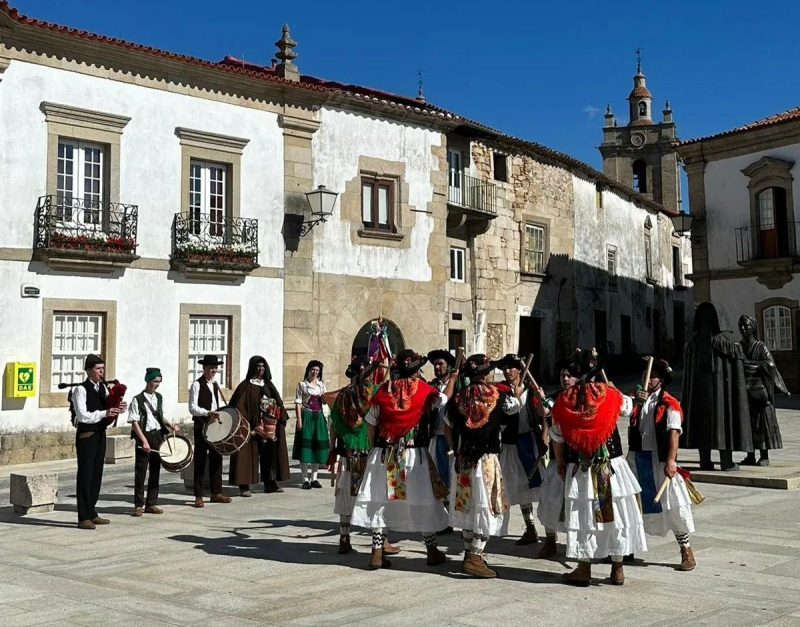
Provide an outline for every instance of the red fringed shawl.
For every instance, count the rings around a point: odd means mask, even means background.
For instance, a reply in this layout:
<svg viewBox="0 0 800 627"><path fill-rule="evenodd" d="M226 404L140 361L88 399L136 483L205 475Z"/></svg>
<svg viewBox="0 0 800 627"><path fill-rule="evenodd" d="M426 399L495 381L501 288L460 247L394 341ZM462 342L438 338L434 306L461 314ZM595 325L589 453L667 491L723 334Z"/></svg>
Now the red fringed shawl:
<svg viewBox="0 0 800 627"><path fill-rule="evenodd" d="M438 394L437 390L419 378L413 377L404 379L399 379L392 382L391 393L389 389L389 383L384 383L371 399L371 404L378 407L380 412L378 424L379 434L390 443L404 436L417 425L425 411L431 407L433 401Z"/></svg>
<svg viewBox="0 0 800 627"><path fill-rule="evenodd" d="M623 404L623 396L618 390L601 383L586 383L585 387L586 401L583 409L576 406L580 385L573 386L559 395L552 409L553 420L560 428L566 444L585 457L590 457L606 442L615 429Z"/></svg>
<svg viewBox="0 0 800 627"><path fill-rule="evenodd" d="M456 397L456 403L459 410L465 419L465 427L472 429L483 427L487 422L498 401L502 383L496 386L483 383L475 383L461 390Z"/></svg>

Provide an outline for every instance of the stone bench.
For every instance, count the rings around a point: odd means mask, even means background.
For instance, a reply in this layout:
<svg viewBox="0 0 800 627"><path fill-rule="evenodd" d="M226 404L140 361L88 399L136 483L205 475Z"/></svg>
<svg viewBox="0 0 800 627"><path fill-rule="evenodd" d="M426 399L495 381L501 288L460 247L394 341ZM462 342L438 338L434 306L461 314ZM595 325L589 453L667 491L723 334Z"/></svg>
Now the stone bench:
<svg viewBox="0 0 800 627"><path fill-rule="evenodd" d="M106 443L106 450L104 460L106 464L115 464L122 460L130 459L135 456L135 442L129 435L113 435L107 436Z"/></svg>
<svg viewBox="0 0 800 627"><path fill-rule="evenodd" d="M10 476L10 501L16 513L22 515L49 512L53 511L58 497L58 473L25 474L13 472Z"/></svg>

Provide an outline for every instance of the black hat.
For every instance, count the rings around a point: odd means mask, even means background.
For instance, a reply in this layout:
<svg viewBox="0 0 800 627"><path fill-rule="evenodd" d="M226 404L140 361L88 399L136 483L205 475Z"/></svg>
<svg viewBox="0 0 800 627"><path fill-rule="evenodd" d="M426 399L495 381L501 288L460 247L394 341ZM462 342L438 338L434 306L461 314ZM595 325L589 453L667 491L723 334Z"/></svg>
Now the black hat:
<svg viewBox="0 0 800 627"><path fill-rule="evenodd" d="M662 386L667 386L672 380L672 370L667 361L662 359L658 359L653 362L651 370L651 376L655 375L662 380Z"/></svg>
<svg viewBox="0 0 800 627"><path fill-rule="evenodd" d="M99 355L95 354L88 354L85 360L84 367L85 371L91 370L94 366L105 363L103 358Z"/></svg>
<svg viewBox="0 0 800 627"><path fill-rule="evenodd" d="M455 366L456 360L455 356L447 350L443 349L438 349L430 351L427 355L427 358L430 363L432 363L436 360L441 359L445 361L451 368Z"/></svg>
<svg viewBox="0 0 800 627"><path fill-rule="evenodd" d="M525 363L520 357L515 354L507 354L496 362L496 367L501 370L508 367L518 368L521 372L525 367Z"/></svg>
<svg viewBox="0 0 800 627"><path fill-rule="evenodd" d="M218 366L222 365L222 360L216 355L205 355L202 359L197 362L204 366Z"/></svg>
<svg viewBox="0 0 800 627"><path fill-rule="evenodd" d="M415 374L428 360L426 356L421 355L410 349L405 349L396 356L394 364L392 368L393 373L399 378L406 378Z"/></svg>
<svg viewBox="0 0 800 627"><path fill-rule="evenodd" d="M364 354L360 356L353 356L350 363L345 370L345 376L348 378L353 378L357 376L366 377L373 373L378 366L379 362L374 362Z"/></svg>
<svg viewBox="0 0 800 627"><path fill-rule="evenodd" d="M471 378L486 375L496 368L496 362L491 361L485 354L474 354L467 359L461 372L464 375Z"/></svg>
<svg viewBox="0 0 800 627"><path fill-rule="evenodd" d="M581 369L579 361L575 359L573 354L573 356L561 360L556 363L556 370L559 374L563 370L567 370L572 377L579 378L581 375Z"/></svg>

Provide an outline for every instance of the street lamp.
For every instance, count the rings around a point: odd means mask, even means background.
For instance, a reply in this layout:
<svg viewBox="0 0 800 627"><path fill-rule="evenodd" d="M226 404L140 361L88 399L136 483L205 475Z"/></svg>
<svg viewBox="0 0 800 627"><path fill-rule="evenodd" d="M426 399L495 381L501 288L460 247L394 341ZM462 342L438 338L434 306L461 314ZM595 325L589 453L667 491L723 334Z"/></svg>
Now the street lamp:
<svg viewBox="0 0 800 627"><path fill-rule="evenodd" d="M316 190L305 194L311 210L312 220L303 222L300 226L299 234L301 237L307 234L318 224L326 221L332 215L338 193L327 189L324 185L319 185Z"/></svg>
<svg viewBox="0 0 800 627"><path fill-rule="evenodd" d="M684 235L691 232L691 227L694 220L693 216L682 211L680 211L676 214L671 216L670 218L672 222L674 230L678 235Z"/></svg>

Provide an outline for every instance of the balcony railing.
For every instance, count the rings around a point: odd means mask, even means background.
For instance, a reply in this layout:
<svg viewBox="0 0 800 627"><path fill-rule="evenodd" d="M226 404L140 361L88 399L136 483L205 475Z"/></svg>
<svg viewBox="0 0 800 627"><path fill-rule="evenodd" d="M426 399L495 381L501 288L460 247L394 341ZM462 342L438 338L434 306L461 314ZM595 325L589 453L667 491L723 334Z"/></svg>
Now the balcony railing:
<svg viewBox="0 0 800 627"><path fill-rule="evenodd" d="M735 235L737 258L737 263L744 263L754 261L784 258L800 257L800 249L798 245L798 234L800 230L800 222L788 222L784 228L766 228L749 226L735 229Z"/></svg>
<svg viewBox="0 0 800 627"><path fill-rule="evenodd" d="M138 209L136 205L106 202L87 199L67 198L62 195L47 195L39 198L36 210L35 249L42 251L68 251L93 253L108 253L126 256L134 256L136 248Z"/></svg>
<svg viewBox="0 0 800 627"><path fill-rule="evenodd" d="M176 213L173 224L173 245L172 256L173 260L192 266L251 269L257 267L258 251L258 219L221 216L196 212Z"/></svg>
<svg viewBox="0 0 800 627"><path fill-rule="evenodd" d="M462 208L495 216L497 211L496 186L492 183L475 178L452 169L449 173L448 190L448 203Z"/></svg>

